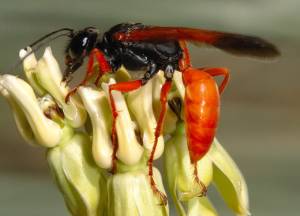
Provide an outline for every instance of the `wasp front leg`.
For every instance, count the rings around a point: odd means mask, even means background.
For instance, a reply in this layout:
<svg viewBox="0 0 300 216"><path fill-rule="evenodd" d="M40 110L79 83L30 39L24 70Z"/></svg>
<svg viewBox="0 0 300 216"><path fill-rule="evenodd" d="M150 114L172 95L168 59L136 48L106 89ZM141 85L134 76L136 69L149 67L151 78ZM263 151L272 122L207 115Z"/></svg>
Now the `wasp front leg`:
<svg viewBox="0 0 300 216"><path fill-rule="evenodd" d="M68 103L70 99L70 97L76 93L79 87L85 85L90 77L92 76L93 72L94 57L92 53L91 53L89 57L87 68L86 74L84 80L78 85L69 91L65 98L65 102Z"/></svg>
<svg viewBox="0 0 300 216"><path fill-rule="evenodd" d="M93 51L96 58L99 66L99 70L98 75L94 83L97 87L98 85L100 80L102 76L106 73L111 71L112 69L110 65L107 60L106 60L104 55L99 49L95 48Z"/></svg>
<svg viewBox="0 0 300 216"><path fill-rule="evenodd" d="M93 76L94 72L93 68L94 64L94 58L96 58L99 68L99 74L96 80L95 84L97 85L102 75L112 70L110 66L106 60L104 55L99 49L95 48L91 51L88 62L87 69L84 79L81 82L81 83L76 86L76 87L69 91L65 99L66 102L68 102L71 96L76 93L76 92L80 86L85 86L91 77Z"/></svg>

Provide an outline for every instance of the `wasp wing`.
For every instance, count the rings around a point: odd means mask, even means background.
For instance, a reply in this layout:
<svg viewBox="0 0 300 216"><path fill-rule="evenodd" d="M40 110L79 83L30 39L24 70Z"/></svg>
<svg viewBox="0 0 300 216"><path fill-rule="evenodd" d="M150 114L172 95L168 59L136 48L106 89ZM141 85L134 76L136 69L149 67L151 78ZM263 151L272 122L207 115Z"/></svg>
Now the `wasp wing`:
<svg viewBox="0 0 300 216"><path fill-rule="evenodd" d="M265 40L258 37L250 36L239 34L214 31L199 29L180 27L159 27L150 26L140 29L135 29L131 31L127 32L119 32L114 35L116 40L125 41L154 41L161 42L173 40L182 40L192 42L197 45L198 44L204 44L212 46L218 48L234 55L255 57L262 58L270 58L278 56L280 54L277 48L272 44Z"/></svg>

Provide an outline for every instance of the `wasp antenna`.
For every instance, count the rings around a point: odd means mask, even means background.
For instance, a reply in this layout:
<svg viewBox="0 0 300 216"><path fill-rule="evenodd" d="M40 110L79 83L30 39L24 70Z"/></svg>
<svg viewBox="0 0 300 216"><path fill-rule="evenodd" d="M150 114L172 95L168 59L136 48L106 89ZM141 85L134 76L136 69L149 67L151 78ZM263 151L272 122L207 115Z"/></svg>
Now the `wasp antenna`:
<svg viewBox="0 0 300 216"><path fill-rule="evenodd" d="M29 46L23 49L27 51L28 51L24 56L22 56L22 58L8 70L10 74L13 70L14 70L20 65L21 65L26 58L33 53L37 51L44 46L52 41L60 37L65 36L70 36L70 34L68 33L62 33L64 34L60 34L54 37L52 37L47 40L43 42L40 42L43 40L39 40L39 44L35 47ZM28 47L33 49L31 49L29 52L28 50ZM46 37L51 37L49 36L48 36ZM58 32L57 30L56 32ZM34 45L36 45L35 43Z"/></svg>
<svg viewBox="0 0 300 216"><path fill-rule="evenodd" d="M35 41L28 46L31 47L32 47L44 40L53 35L60 32L64 31L68 31L69 33L69 37L73 37L74 31L73 29L67 28L63 28L56 30L47 34Z"/></svg>

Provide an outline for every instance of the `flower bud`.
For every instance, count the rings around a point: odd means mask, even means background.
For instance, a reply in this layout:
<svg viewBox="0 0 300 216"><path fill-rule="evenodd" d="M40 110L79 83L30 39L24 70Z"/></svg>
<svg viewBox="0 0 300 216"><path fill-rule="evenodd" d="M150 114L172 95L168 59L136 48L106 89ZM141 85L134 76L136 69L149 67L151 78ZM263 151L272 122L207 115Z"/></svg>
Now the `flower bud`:
<svg viewBox="0 0 300 216"><path fill-rule="evenodd" d="M78 133L68 139L66 139L58 146L47 151L47 157L48 163L58 185L64 197L67 206L73 216L91 216L106 215L107 208L106 185L106 176L95 164L91 152L91 146L90 139L85 135ZM66 133L65 136L69 136Z"/></svg>
<svg viewBox="0 0 300 216"><path fill-rule="evenodd" d="M203 188L195 181L194 170L194 166L190 160L185 133L184 125L181 121L177 126L176 130L170 139L166 144L165 151L165 170L167 178L171 193L176 202L187 201L195 197L198 197L201 192ZM211 160L205 156L197 163L198 175L201 181L207 186L209 185L212 180L213 176L213 169Z"/></svg>
<svg viewBox="0 0 300 216"><path fill-rule="evenodd" d="M213 172L213 180L218 190L226 203L235 213L239 215L244 216L250 215L249 209L248 192L247 186L244 177L235 163L226 151L220 144L215 138L213 145L208 153L208 156L212 161L214 165Z"/></svg>
<svg viewBox="0 0 300 216"><path fill-rule="evenodd" d="M174 200L178 211L183 215L197 215L196 211L207 212L205 215L216 215L216 212L208 199L204 197L197 197L197 194L201 188L195 182L193 174L193 166L191 165L183 123L179 123L175 132L166 144L165 151L165 168L169 189ZM249 216L248 203L248 195L247 186L243 177L237 166L216 139L215 139L209 151L202 159L197 162L198 174L201 181L207 186L212 182L214 183L227 205L238 215ZM184 203L186 203L187 208L184 208Z"/></svg>
<svg viewBox="0 0 300 216"><path fill-rule="evenodd" d="M168 216L168 207L160 204L161 201L157 195L158 194L154 194L149 183L149 179L147 169L141 169L137 170L123 173L119 173L110 177L108 181L108 188L109 196L108 194L109 206L109 215L120 216L137 216L141 215L146 216ZM165 193L162 183L161 177L158 170L154 167L154 178L157 185L160 190Z"/></svg>
<svg viewBox="0 0 300 216"><path fill-rule="evenodd" d="M206 197L195 197L187 202L187 216L218 216L218 214L208 198ZM185 213L181 214L184 215L185 215Z"/></svg>

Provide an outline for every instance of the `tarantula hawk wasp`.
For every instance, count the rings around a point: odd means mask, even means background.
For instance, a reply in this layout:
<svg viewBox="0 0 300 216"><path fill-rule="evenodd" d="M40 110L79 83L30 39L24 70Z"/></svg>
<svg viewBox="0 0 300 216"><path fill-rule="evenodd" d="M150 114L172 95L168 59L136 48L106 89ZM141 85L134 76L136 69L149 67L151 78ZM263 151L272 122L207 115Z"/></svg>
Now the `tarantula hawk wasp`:
<svg viewBox="0 0 300 216"><path fill-rule="evenodd" d="M95 59L99 67L99 72L95 84L97 85L102 75L108 72L116 72L122 65L130 71L146 70L141 79L109 85L109 93L113 118L112 134L113 154L113 173L116 168L116 154L118 147L116 136L116 121L118 114L112 95L112 91L130 92L144 86L160 69L164 72L165 81L161 89L160 101L161 109L156 128L154 144L148 162L150 182L153 192L159 195L164 205L168 199L157 187L154 180L152 166L155 151L162 128L167 106L167 95L170 90L174 71L177 70L181 72L185 87L184 116L190 160L194 167L195 180L202 188L202 193L206 194L206 188L199 178L196 164L208 151L215 135L219 116L219 110L220 96L228 82L229 76L228 70L224 68L192 68L186 42L195 42L212 46L236 55L263 58L269 58L278 56L279 52L275 46L261 38L238 34L181 27L163 27L149 26L138 23L122 23L114 26L102 35L95 27L88 27L78 31L67 28L59 29L44 36L29 46L34 47L33 52L42 46L41 42L48 38L48 42L62 36L67 36L71 39L65 50L65 61L66 67L62 81L68 82L73 74L83 63L85 58L88 57L87 71L83 80L79 85L69 92L66 98L67 102L70 96L75 93L79 86L85 85L94 73L93 67ZM223 80L218 88L213 76L223 76Z"/></svg>

